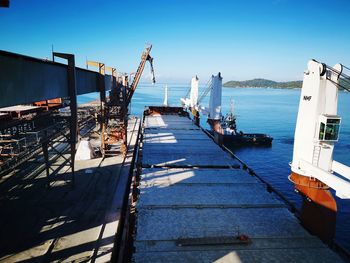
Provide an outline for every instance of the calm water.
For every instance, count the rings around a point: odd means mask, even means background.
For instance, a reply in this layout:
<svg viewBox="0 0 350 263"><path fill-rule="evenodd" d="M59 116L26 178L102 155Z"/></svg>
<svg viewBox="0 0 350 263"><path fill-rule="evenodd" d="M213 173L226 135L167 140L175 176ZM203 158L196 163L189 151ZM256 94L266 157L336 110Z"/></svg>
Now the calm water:
<svg viewBox="0 0 350 263"><path fill-rule="evenodd" d="M268 148L243 148L234 150L238 157L248 164L253 170L271 184L299 207L301 199L294 191L293 185L289 182L287 178L290 173L289 161L291 162L292 157L294 131L299 101L300 90L262 89L264 88L223 88L223 114L227 113L230 108L230 99L234 99L235 113L238 117L237 121L238 129L248 133L253 132L270 134L274 139L272 147ZM339 115L343 117L340 138L335 148L334 159L350 166L350 157L349 153L350 145L350 93L340 93L339 98ZM143 110L146 105L159 105L163 104L164 88L162 84L152 85L145 84L139 86L134 96L131 107L132 114L141 116ZM337 228L336 239L350 251L350 200L345 200L337 199L338 207ZM188 89L189 85L168 85L169 89L169 102L171 106L179 106L181 97L185 95ZM79 103L87 102L97 97L96 93L79 97ZM202 118L201 125L206 126L204 118ZM207 105L208 98L206 98L202 104Z"/></svg>

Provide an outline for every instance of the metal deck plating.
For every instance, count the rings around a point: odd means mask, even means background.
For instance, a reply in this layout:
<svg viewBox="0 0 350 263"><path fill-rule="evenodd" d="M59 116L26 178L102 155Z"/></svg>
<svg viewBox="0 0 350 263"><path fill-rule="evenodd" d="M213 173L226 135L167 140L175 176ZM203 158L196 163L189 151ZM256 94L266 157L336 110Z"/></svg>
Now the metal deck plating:
<svg viewBox="0 0 350 263"><path fill-rule="evenodd" d="M170 113L145 116L142 147L142 172L139 188L140 193L136 207L137 212L136 235L134 242L135 250L132 258L137 262L284 262L342 262L341 258L318 239L307 232L300 224L298 220L275 194L269 193L259 180L241 168L240 163L227 154L186 117ZM247 236L251 242L237 242L234 238L242 235ZM187 243L183 246L179 245L179 241Z"/></svg>

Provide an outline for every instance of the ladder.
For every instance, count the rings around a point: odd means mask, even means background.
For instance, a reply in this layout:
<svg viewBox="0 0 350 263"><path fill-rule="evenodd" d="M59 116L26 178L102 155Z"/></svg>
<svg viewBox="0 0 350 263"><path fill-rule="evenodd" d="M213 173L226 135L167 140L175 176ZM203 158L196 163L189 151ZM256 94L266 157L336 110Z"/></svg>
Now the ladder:
<svg viewBox="0 0 350 263"><path fill-rule="evenodd" d="M313 154L312 163L314 166L318 166L319 158L321 150L321 146L314 146Z"/></svg>

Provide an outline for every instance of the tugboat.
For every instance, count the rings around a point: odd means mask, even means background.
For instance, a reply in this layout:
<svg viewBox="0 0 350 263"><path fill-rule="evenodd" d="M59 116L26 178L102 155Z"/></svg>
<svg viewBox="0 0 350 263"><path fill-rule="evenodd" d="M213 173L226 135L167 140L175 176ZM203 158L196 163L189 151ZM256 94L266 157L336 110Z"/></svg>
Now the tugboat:
<svg viewBox="0 0 350 263"><path fill-rule="evenodd" d="M273 138L266 134L258 133L250 133L246 134L241 131L237 131L236 117L233 113L232 108L232 100L231 102L231 110L226 116L222 116L221 122L221 126L223 130L223 144L226 146L243 146L247 145L262 146L271 146ZM214 133L211 129L210 133L212 134Z"/></svg>
<svg viewBox="0 0 350 263"><path fill-rule="evenodd" d="M228 147L233 146L271 146L273 138L268 135L259 133L250 133L246 134L241 131L237 132L236 117L233 112L233 103L231 99L231 110L224 118L221 113L222 93L222 78L220 73L216 76L212 76L208 86L198 99L198 77L192 78L191 84L191 88L185 97L181 99L182 105L187 108L192 112L195 123L199 126L199 112L208 116L207 121L211 128L208 132L214 136L215 141L219 144L223 144ZM203 99L210 91L209 107L202 107L200 104ZM187 98L189 94L191 98Z"/></svg>

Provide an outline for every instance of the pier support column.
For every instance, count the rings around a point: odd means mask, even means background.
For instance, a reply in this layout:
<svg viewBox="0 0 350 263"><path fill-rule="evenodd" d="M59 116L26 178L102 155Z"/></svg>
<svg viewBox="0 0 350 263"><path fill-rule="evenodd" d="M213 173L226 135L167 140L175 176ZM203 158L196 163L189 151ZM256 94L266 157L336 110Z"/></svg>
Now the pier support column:
<svg viewBox="0 0 350 263"><path fill-rule="evenodd" d="M106 131L106 98L105 81L104 77L105 73L105 66L103 63L99 63L99 72L100 74L99 79L99 83L100 99L100 103L101 111L100 109L101 119L100 127L101 137L101 151L103 158L105 155L106 146L105 143L106 139L105 135Z"/></svg>
<svg viewBox="0 0 350 263"><path fill-rule="evenodd" d="M77 106L77 96L76 77L75 60L75 56L72 54L61 53L53 52L53 57L59 57L67 60L68 64L68 90L70 105L69 103L70 111L69 125L70 131L68 139L70 146L70 164L72 176L72 180L73 186L75 183L75 161L76 147L78 136L78 124L77 111L78 113Z"/></svg>
<svg viewBox="0 0 350 263"><path fill-rule="evenodd" d="M106 68L104 63L97 62L91 61L86 61L86 65L87 67L92 66L97 67L99 71L98 80L98 89L100 93L100 119L99 117L101 142L100 150L103 158L105 156L106 146L106 131L107 123L108 119L106 118L107 112L106 113L107 108L106 101L106 95L105 76L105 72ZM113 71L112 69L112 73L113 75Z"/></svg>

